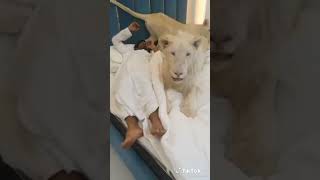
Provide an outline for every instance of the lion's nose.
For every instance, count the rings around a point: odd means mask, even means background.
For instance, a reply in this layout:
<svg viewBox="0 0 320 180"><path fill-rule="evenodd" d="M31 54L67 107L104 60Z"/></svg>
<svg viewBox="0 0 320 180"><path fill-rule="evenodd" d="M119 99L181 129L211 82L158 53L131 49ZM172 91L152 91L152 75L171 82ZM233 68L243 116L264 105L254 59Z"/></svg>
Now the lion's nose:
<svg viewBox="0 0 320 180"><path fill-rule="evenodd" d="M175 75L178 77L182 75L184 73L180 72L175 72Z"/></svg>

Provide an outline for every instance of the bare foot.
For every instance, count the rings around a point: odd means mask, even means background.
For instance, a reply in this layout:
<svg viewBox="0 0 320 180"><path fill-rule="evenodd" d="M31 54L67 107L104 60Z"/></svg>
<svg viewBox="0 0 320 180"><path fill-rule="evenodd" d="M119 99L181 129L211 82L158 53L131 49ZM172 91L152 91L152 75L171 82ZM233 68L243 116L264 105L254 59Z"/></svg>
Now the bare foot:
<svg viewBox="0 0 320 180"><path fill-rule="evenodd" d="M143 131L138 124L138 121L136 117L127 117L126 119L128 126L127 133L126 131L126 136L123 142L122 143L122 147L126 149L128 149L134 144L137 139L143 136Z"/></svg>
<svg viewBox="0 0 320 180"><path fill-rule="evenodd" d="M140 128L136 128L138 129L132 129L127 131L126 136L122 144L122 147L126 149L128 149L134 144L136 140L143 136L143 130Z"/></svg>
<svg viewBox="0 0 320 180"><path fill-rule="evenodd" d="M160 128L153 126L155 125L153 125L150 131L152 135L158 138L161 138L166 132L166 130L162 127L158 127Z"/></svg>
<svg viewBox="0 0 320 180"><path fill-rule="evenodd" d="M166 130L164 128L158 115L158 110L154 112L150 115L150 117L149 118L151 123L151 127L150 131L152 135L156 136L157 138L161 138L166 132Z"/></svg>

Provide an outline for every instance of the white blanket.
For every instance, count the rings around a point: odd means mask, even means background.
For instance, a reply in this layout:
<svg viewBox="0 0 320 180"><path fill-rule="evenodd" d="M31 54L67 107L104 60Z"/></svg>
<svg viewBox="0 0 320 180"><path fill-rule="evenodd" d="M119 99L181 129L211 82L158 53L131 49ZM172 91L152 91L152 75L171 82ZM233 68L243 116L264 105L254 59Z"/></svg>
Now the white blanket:
<svg viewBox="0 0 320 180"><path fill-rule="evenodd" d="M161 53L155 53L151 60L152 78L154 88L160 106L159 111L162 122L168 131L161 139L161 145L172 166L172 171L177 179L194 180L210 180L210 145L213 149L214 155L213 159L214 173L211 177L216 179L233 180L235 179L240 180L259 179L255 177L249 178L230 162L224 158L225 150L225 144L224 140L228 126L232 117L232 113L230 105L223 99L213 99L213 106L215 110L214 118L210 118L210 61L207 61L202 72L197 79L195 86L200 87L202 93L194 103L203 105L197 108L197 116L194 118L188 118L181 112L179 106L182 100L181 95L173 90L164 90L162 79L160 75L161 71L161 64L162 60ZM145 133L150 141L158 141L147 132ZM214 141L214 145L210 144L210 131L213 133ZM210 130L210 120L213 120L214 128Z"/></svg>
<svg viewBox="0 0 320 180"><path fill-rule="evenodd" d="M161 145L171 164L173 169L173 173L177 179L210 179L210 82L210 64L208 63L204 69L200 84L207 84L202 87L207 89L203 92L207 92L201 95L207 97L201 98L206 100L200 104L206 104L199 108L197 116L194 118L188 118L181 112L179 106L182 99L181 94L172 90L165 92L160 74L161 70L161 64L162 60L161 53L157 52L153 56L150 62L150 67L152 70L152 79L154 88L159 104L159 115L161 120L167 131L161 140ZM152 141L156 141L156 139L146 132L146 136Z"/></svg>

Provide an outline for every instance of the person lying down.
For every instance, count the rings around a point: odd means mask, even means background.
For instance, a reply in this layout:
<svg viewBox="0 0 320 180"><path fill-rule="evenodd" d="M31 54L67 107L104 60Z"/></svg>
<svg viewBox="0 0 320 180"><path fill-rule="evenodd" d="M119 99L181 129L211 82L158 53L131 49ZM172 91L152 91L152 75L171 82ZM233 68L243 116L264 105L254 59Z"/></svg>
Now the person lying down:
<svg viewBox="0 0 320 180"><path fill-rule="evenodd" d="M140 29L140 25L136 22L133 22L126 28L121 31L112 38L113 47L122 54L123 60L121 65L115 76L114 82L116 82L113 87L112 93L114 97L111 98L113 99L110 111L120 118L125 120L127 124L127 129L126 136L122 144L122 147L128 149L134 144L137 139L143 136L143 131L138 123L144 120L150 120L151 128L150 130L151 134L160 139L165 132L166 132L162 124L158 114L158 108L159 106L152 86L151 75L148 65L152 55L151 53L157 50L157 42L146 41L142 40L135 44L124 44L123 42L130 38L132 34Z"/></svg>

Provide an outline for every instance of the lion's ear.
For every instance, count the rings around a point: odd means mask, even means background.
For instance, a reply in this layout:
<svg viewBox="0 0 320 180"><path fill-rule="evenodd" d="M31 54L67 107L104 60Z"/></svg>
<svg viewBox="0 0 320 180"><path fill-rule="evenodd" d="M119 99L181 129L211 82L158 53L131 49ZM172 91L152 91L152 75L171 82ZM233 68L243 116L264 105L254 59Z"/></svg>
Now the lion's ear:
<svg viewBox="0 0 320 180"><path fill-rule="evenodd" d="M202 38L200 37L198 37L194 39L192 43L192 44L197 50L199 48L202 42Z"/></svg>
<svg viewBox="0 0 320 180"><path fill-rule="evenodd" d="M166 48L171 44L170 37L169 35L163 35L165 36L161 36L158 41L158 44L161 49L165 49Z"/></svg>

